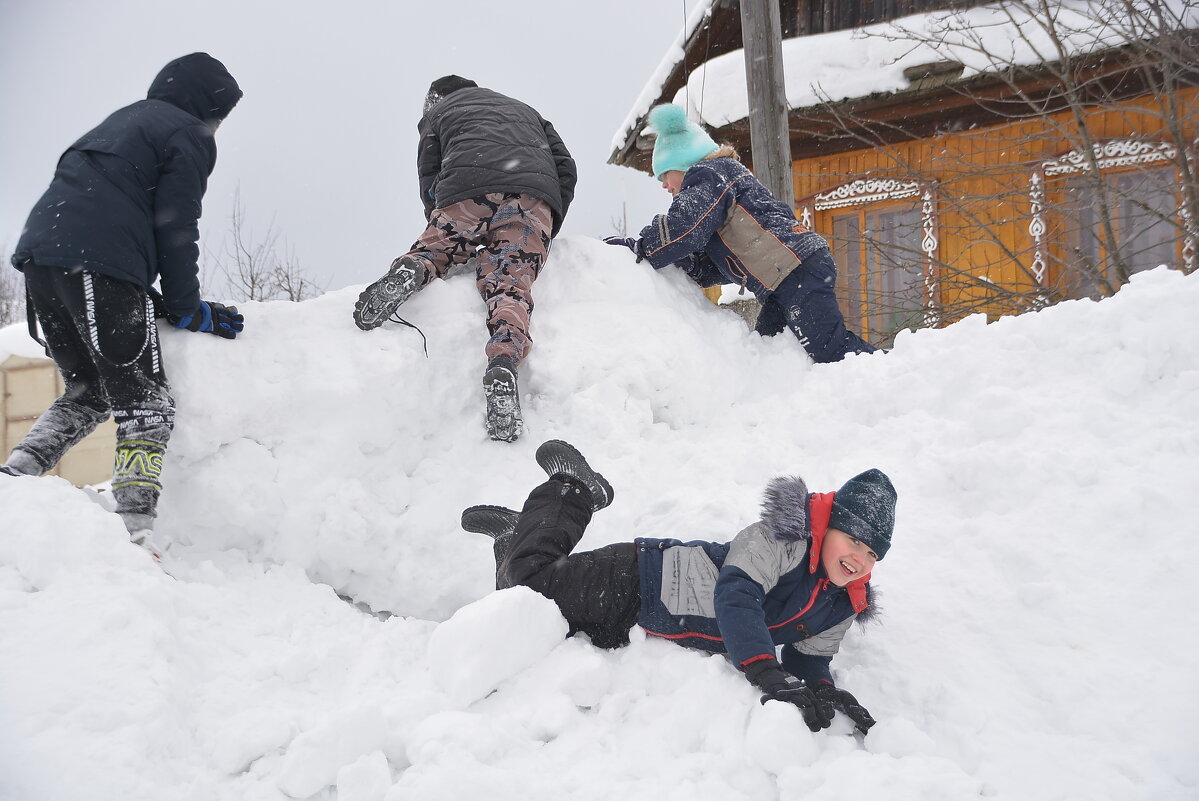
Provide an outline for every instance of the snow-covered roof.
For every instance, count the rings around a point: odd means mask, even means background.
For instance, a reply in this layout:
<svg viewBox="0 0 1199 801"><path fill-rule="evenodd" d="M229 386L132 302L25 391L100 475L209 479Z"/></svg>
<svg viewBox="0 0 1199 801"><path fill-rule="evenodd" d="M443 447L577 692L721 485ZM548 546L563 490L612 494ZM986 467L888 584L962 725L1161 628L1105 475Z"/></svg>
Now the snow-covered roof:
<svg viewBox="0 0 1199 801"><path fill-rule="evenodd" d="M685 56L684 46L705 16L710 14L712 0L700 0L687 19L686 23L642 90L613 141L612 150L620 148L626 139L628 133L648 112L651 106L661 94L663 85L675 67Z"/></svg>
<svg viewBox="0 0 1199 801"><path fill-rule="evenodd" d="M1045 19L1029 15L1026 5L998 3L964 10L927 12L861 28L798 37L782 41L785 89L790 109L804 108L826 101L837 101L908 89L912 84L904 75L904 69L937 61L959 61L964 67L961 80L1007 68L1059 61L1063 54L1077 55L1123 45L1143 32L1133 29L1126 13L1101 13L1112 0L1064 0L1055 7L1056 19L1052 30L1060 37L1061 51L1046 28ZM672 101L687 107L690 117L716 128L747 118L748 108L743 49L715 57L691 73ZM644 90L614 140L614 150L620 149L663 89L663 82L681 56L681 45L675 45ZM1199 27L1199 5L1193 0L1164 0L1163 6L1178 17L1186 28Z"/></svg>

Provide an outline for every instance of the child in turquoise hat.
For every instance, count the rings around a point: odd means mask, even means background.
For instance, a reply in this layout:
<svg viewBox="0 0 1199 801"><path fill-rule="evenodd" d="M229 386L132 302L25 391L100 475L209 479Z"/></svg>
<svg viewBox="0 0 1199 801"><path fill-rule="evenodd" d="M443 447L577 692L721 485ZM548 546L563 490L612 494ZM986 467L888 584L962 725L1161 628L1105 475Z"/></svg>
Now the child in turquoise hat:
<svg viewBox="0 0 1199 801"><path fill-rule="evenodd" d="M631 248L639 261L646 260L656 269L676 264L702 287L733 283L753 292L763 306L756 328L761 335L775 335L788 326L814 361L821 363L840 361L847 353L870 353L877 349L847 329L833 290L837 270L825 239L798 222L793 209L781 202L739 161L735 149L717 144L702 128L687 119L684 109L668 103L652 109L647 119L657 134L652 160L654 174L674 199L667 213L659 215L635 237L607 237L606 242Z"/></svg>

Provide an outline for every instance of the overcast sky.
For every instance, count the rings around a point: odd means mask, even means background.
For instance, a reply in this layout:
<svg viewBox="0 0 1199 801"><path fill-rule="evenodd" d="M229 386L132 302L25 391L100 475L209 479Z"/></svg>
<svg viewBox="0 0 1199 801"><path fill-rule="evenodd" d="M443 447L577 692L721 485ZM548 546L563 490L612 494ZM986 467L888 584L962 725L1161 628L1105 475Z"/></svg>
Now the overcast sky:
<svg viewBox="0 0 1199 801"><path fill-rule="evenodd" d="M234 196L239 187L251 237L261 237L272 221L308 274L332 288L373 280L416 239L424 225L415 174L416 127L429 81L452 72L531 104L556 126L580 166L579 190L562 233L601 236L613 233L627 200L630 228L639 227L668 205L669 197L645 174L606 165L613 136L681 28L697 0L511 0L506 3L466 0L425 2L357 0L333 3L238 0L0 0L0 250L10 255L29 210L48 184L61 151L116 108L143 98L154 75L170 59L200 49L223 61L246 94L218 133L218 163L209 184L201 226L202 244L219 252L227 237Z"/></svg>

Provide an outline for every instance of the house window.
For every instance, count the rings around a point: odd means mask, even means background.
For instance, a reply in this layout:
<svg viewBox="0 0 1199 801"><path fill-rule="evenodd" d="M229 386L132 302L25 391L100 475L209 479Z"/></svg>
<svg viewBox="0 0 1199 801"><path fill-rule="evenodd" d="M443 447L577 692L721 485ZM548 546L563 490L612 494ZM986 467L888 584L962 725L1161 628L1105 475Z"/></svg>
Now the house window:
<svg viewBox="0 0 1199 801"><path fill-rule="evenodd" d="M1062 216L1066 219L1063 234L1063 287L1070 297L1102 297L1127 281L1130 275L1165 264L1175 266L1178 262L1178 226L1172 222L1178 205L1172 166L1106 176L1102 189L1110 216L1117 252L1104 247L1105 238L1100 219L1099 188L1094 181L1079 177L1067 178L1063 188Z"/></svg>
<svg viewBox="0 0 1199 801"><path fill-rule="evenodd" d="M936 250L931 194L915 182L861 180L815 196L815 210L830 212L825 228L839 272L836 290L847 326L877 346L890 347L899 331L935 323L930 313L931 283L931 262Z"/></svg>
<svg viewBox="0 0 1199 801"><path fill-rule="evenodd" d="M1098 181L1079 150L1042 164L1048 204L1043 210L1048 225L1047 252L1052 269L1046 278L1065 298L1104 297L1113 294L1133 274L1162 265L1180 267L1192 249L1185 242L1173 159L1175 152L1170 146L1127 140L1111 140L1094 145L1093 160L1102 179ZM1034 176L1033 191L1034 224L1042 230L1046 227L1037 222L1043 209L1038 208L1039 176ZM1110 221L1110 235L1104 220L1104 204ZM1033 231L1038 255L1041 251L1037 231Z"/></svg>

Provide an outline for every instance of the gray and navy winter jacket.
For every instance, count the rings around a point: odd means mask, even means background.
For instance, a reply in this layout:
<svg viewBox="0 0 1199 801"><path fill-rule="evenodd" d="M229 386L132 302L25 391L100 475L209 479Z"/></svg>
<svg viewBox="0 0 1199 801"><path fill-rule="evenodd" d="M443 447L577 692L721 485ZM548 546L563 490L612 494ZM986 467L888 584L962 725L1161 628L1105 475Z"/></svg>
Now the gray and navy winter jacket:
<svg viewBox="0 0 1199 801"><path fill-rule="evenodd" d="M60 158L52 182L30 214L11 261L19 269L35 266L86 270L119 279L149 290L160 276L167 311L182 318L199 308L198 259L198 222L207 181L216 161L215 129L243 95L236 82L219 61L204 53L194 53L168 63L153 81L146 99L118 110L74 143Z"/></svg>
<svg viewBox="0 0 1199 801"><path fill-rule="evenodd" d="M829 665L852 621L870 607L869 574L842 589L831 583L820 561L820 550L836 493L809 494L801 478L776 478L768 487L762 520L744 529L729 543L637 538L642 605L638 623L648 634L707 651L727 654L740 668L774 653L777 645L784 645L782 665L793 675L808 680L832 681Z"/></svg>
<svg viewBox="0 0 1199 801"><path fill-rule="evenodd" d="M528 194L546 201L553 212L553 236L557 234L572 202L577 178L576 164L554 127L530 106L494 91L479 87L460 88L432 105L419 122L418 171L421 198L427 218L434 208L443 208L457 202L490 193L509 192Z"/></svg>
<svg viewBox="0 0 1199 801"><path fill-rule="evenodd" d="M763 302L803 260L828 244L823 238L799 225L792 210L776 198L744 165L732 158L715 158L698 162L685 173L681 187L666 214L658 215L640 234L643 256L656 270L675 263L702 287L730 283L744 285Z"/></svg>

